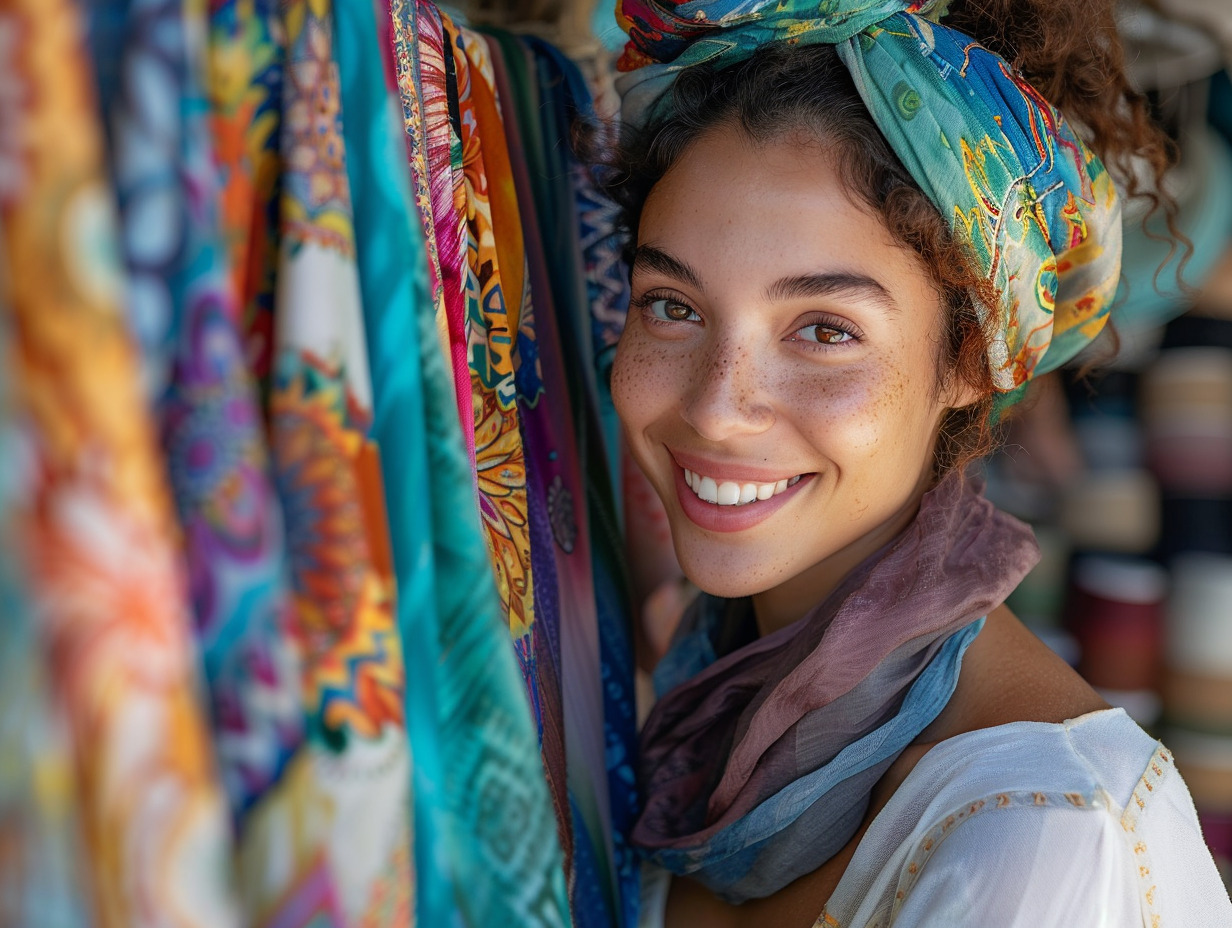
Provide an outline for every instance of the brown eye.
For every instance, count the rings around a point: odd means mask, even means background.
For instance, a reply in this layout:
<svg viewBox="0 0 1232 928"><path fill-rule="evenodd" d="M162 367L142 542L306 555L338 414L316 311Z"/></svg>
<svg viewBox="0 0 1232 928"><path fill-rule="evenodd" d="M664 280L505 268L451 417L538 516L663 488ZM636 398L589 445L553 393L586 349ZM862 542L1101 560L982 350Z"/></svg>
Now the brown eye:
<svg viewBox="0 0 1232 928"><path fill-rule="evenodd" d="M672 322L682 322L691 321L697 314L687 305L669 299L656 299L647 304L647 308L653 317Z"/></svg>
<svg viewBox="0 0 1232 928"><path fill-rule="evenodd" d="M828 345L837 345L845 343L853 339L852 334L839 328L822 324L813 324L799 329L796 334L797 338L802 341L808 341Z"/></svg>

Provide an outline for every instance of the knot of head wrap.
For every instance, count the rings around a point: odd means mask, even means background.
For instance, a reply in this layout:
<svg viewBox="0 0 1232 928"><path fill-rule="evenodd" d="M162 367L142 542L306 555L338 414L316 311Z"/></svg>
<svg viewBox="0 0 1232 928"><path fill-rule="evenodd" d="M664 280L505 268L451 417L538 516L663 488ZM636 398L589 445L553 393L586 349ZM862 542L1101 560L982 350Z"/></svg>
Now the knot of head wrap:
<svg viewBox="0 0 1232 928"><path fill-rule="evenodd" d="M621 0L616 15L631 38L619 63L623 121L634 127L644 127L669 114L660 112L680 71L703 63L720 69L750 57L759 46L774 42L834 45L879 130L917 183L944 216L999 295L997 331L989 350L998 413L1019 398L1031 377L1057 368L1080 352L1104 327L1119 279L1121 244L1120 204L1110 174L1059 113L1003 59L967 35L939 23L949 0L910 2L852 0Z"/></svg>

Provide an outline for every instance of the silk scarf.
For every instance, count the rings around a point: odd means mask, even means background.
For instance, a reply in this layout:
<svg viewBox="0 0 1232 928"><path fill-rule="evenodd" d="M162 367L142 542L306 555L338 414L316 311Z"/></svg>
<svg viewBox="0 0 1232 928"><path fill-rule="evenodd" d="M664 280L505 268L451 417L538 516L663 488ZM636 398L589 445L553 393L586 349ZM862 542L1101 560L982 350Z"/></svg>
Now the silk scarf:
<svg viewBox="0 0 1232 928"><path fill-rule="evenodd" d="M944 708L956 684L963 653L979 631L984 616L1013 590L1039 557L1031 529L985 501L976 482L952 473L924 496L913 524L850 574L830 596L794 624L757 639L748 602L703 596L686 616L654 679L661 696L642 733L641 777L646 807L633 832L633 843L653 861L676 874L692 876L732 904L767 896L823 864L853 838L867 810L871 789L894 760ZM742 634L749 643L731 649Z"/></svg>
<svg viewBox="0 0 1232 928"><path fill-rule="evenodd" d="M1030 378L1061 366L1088 344L1102 330L1118 285L1121 247L1120 205L1110 176L1072 127L1010 64L961 32L935 22L945 12L945 0L622 0L617 16L631 37L620 64L623 120L639 127L662 119L673 80L688 66L704 64L721 68L749 58L758 47L773 42L834 44L879 130L920 187L941 212L999 294L996 334L988 351L998 413L1021 397Z"/></svg>

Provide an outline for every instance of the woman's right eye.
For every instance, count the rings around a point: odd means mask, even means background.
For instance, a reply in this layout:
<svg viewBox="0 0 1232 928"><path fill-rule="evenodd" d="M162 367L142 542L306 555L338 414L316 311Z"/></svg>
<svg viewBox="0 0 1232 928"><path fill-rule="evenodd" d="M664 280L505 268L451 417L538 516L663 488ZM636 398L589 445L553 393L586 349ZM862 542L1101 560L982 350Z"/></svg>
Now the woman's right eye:
<svg viewBox="0 0 1232 928"><path fill-rule="evenodd" d="M667 322L687 322L699 318L692 308L675 300L659 298L646 301L645 307L653 318Z"/></svg>

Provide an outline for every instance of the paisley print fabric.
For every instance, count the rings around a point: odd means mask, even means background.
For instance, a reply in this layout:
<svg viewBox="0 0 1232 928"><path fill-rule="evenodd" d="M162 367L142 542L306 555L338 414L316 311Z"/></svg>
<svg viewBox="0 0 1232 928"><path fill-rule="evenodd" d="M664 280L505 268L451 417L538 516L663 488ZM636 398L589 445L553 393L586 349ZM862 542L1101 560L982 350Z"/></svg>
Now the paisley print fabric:
<svg viewBox="0 0 1232 928"><path fill-rule="evenodd" d="M960 32L933 21L944 14L944 1L898 2L891 0L623 0L617 14L631 37L619 67L624 119L639 126L656 118L663 95L683 68L702 63L720 67L748 58L758 46L774 41L835 44L874 120L911 175L971 249L978 266L998 288L997 331L989 355L1000 411L1022 396L1028 379L1063 365L1094 338L1106 322L1119 277L1121 242L1120 206L1111 177L1066 119L1002 59Z"/></svg>
<svg viewBox="0 0 1232 928"><path fill-rule="evenodd" d="M283 168L274 360L269 410L277 485L285 508L295 604L295 635L303 653L303 680L313 777L304 777L303 790L316 789L325 810L325 865L336 892L334 921L340 925L404 925L412 918L414 879L411 855L411 752L406 730L404 643L396 618L397 607L379 447L373 432L373 394L356 251L332 0L283 0L280 11L288 48L283 77L282 156ZM309 869L298 889L310 896L320 878Z"/></svg>
<svg viewBox="0 0 1232 928"><path fill-rule="evenodd" d="M59 697L71 746L87 885L91 888L89 922L101 926L238 926L240 919L228 872L229 831L226 798L215 777L208 725L201 705L184 572L176 550L172 507L121 303L122 289L115 220L104 184L104 148L77 6L57 0L5 0L0 5L0 34L15 37L4 67L5 100L14 119L6 121L5 162L17 184L0 189L0 224L4 267L18 270L5 280L14 344L4 365L14 384L14 410L24 423L29 486L12 511L25 591L47 650L49 689Z"/></svg>
<svg viewBox="0 0 1232 928"><path fill-rule="evenodd" d="M203 66L204 13L177 0L101 0L89 7L94 60L100 62L100 94L108 124L112 168L120 209L128 316L145 362L145 381L161 432L169 478L181 524L193 609L211 699L215 746L236 822L275 780L303 737L298 652L287 635L289 605L282 516L271 484L256 398L242 354L237 304L220 239L206 100L197 80ZM124 80L108 81L111 65L123 70Z"/></svg>

